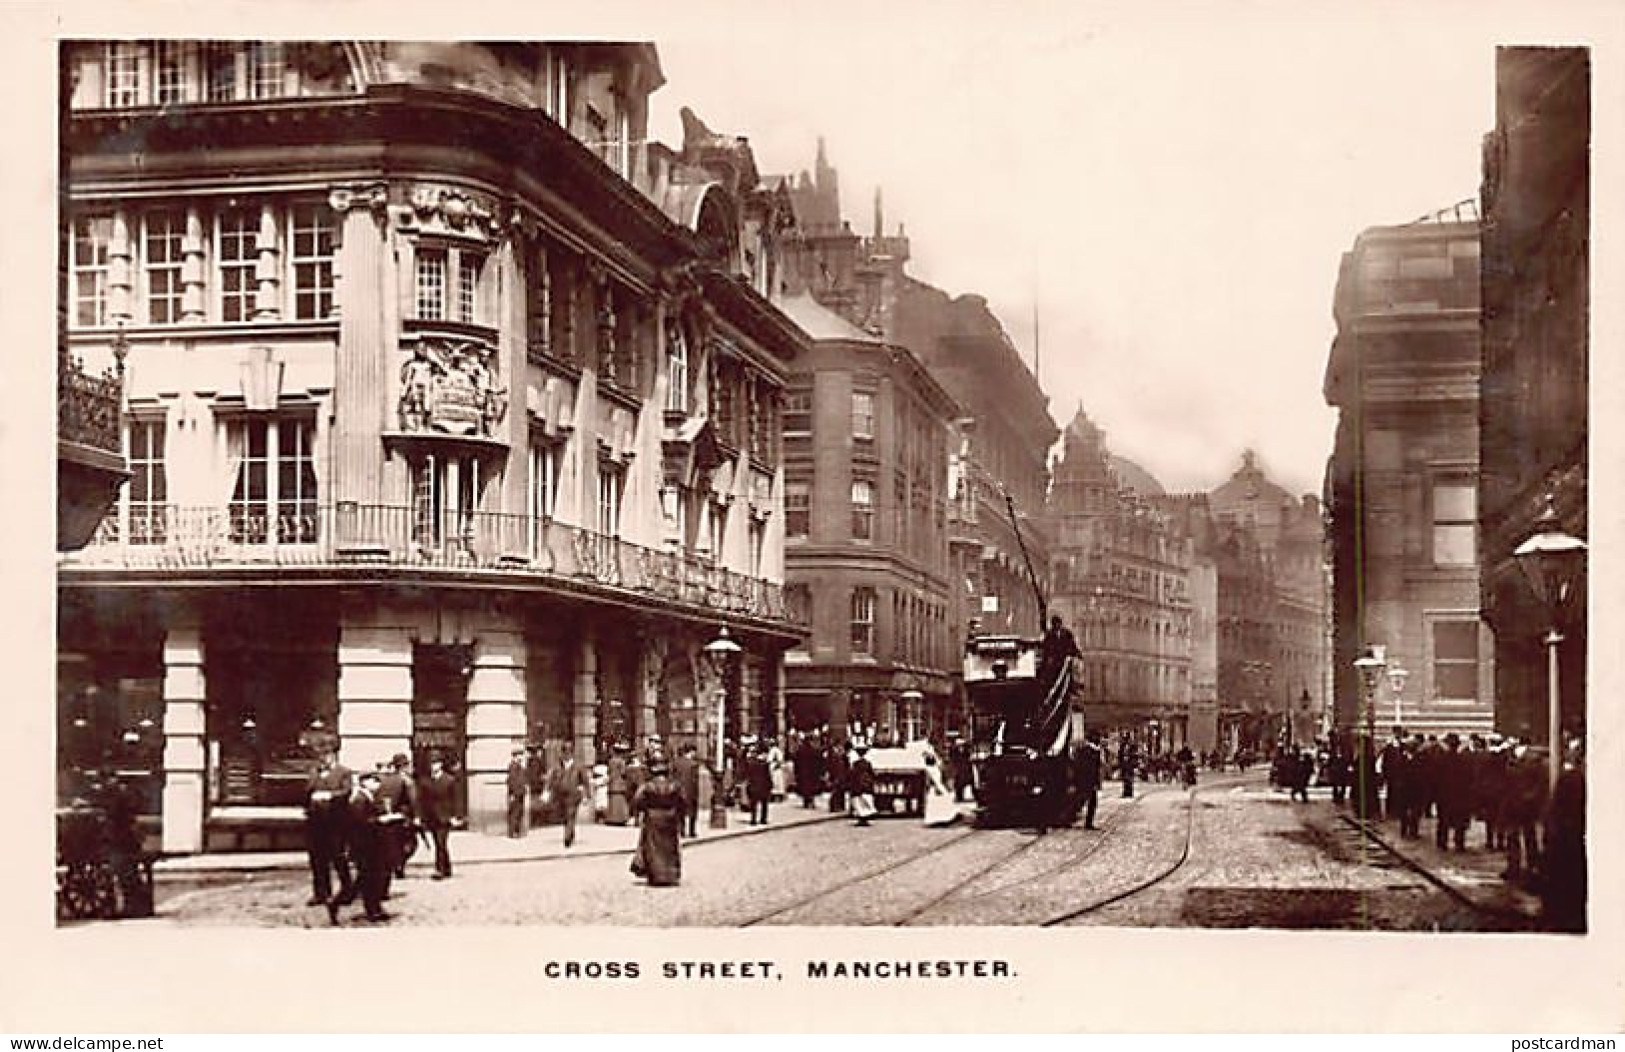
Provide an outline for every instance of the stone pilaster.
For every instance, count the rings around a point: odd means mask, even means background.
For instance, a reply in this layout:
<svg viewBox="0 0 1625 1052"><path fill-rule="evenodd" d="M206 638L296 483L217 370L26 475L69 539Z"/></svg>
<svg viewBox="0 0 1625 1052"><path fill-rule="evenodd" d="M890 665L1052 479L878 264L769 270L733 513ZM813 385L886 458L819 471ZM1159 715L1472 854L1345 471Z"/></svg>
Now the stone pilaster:
<svg viewBox="0 0 1625 1052"><path fill-rule="evenodd" d="M635 723L639 734L646 736L658 732L659 685L663 674L666 652L669 642L656 632L643 633L637 661L637 678L635 703L637 707Z"/></svg>
<svg viewBox="0 0 1625 1052"><path fill-rule="evenodd" d="M202 322L206 319L205 272L204 256L206 236L200 209L194 206L187 208L183 241L181 320L187 322Z"/></svg>
<svg viewBox="0 0 1625 1052"><path fill-rule="evenodd" d="M467 759L469 826L496 834L506 829L506 772L513 748L524 745L528 730L526 714L526 643L518 626L481 626L478 631L478 647L468 689L467 732Z"/></svg>
<svg viewBox="0 0 1625 1052"><path fill-rule="evenodd" d="M205 725L206 686L201 626L193 623L171 626L164 640L164 767L161 814L163 850L167 853L195 853L203 850L204 840L206 750L205 745Z"/></svg>
<svg viewBox="0 0 1625 1052"><path fill-rule="evenodd" d="M596 762L594 747L597 727L598 679L598 656L593 629L590 624L582 627L572 701L571 732L578 760L590 766Z"/></svg>
<svg viewBox="0 0 1625 1052"><path fill-rule="evenodd" d="M281 257L279 246L277 214L273 205L265 204L261 209L257 242L256 287L254 318L258 320L275 320L281 318Z"/></svg>
<svg viewBox="0 0 1625 1052"><path fill-rule="evenodd" d="M133 289L135 279L133 257L134 249L130 221L127 211L120 209L113 214L108 252L108 292L107 321L115 325L131 321L133 317L134 300Z"/></svg>
<svg viewBox="0 0 1625 1052"><path fill-rule="evenodd" d="M340 629L338 699L341 762L355 770L369 769L398 752L409 752L412 732L413 663L412 630L410 626L387 623L359 612L346 613Z"/></svg>

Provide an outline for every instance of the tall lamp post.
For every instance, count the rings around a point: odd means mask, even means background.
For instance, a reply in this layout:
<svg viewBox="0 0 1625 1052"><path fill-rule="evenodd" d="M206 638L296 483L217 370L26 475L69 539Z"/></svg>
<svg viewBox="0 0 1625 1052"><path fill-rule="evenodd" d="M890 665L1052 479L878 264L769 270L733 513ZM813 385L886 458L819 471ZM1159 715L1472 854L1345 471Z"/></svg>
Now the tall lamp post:
<svg viewBox="0 0 1625 1052"><path fill-rule="evenodd" d="M1587 549L1586 542L1563 531L1552 494L1547 494L1545 509L1535 524L1535 532L1514 550L1513 555L1548 613L1549 627L1543 640L1547 648L1548 668L1548 708L1549 788L1554 790L1563 766L1559 677L1559 646L1564 640L1560 627L1563 610L1570 596Z"/></svg>
<svg viewBox="0 0 1625 1052"><path fill-rule="evenodd" d="M723 793L723 782L725 770L725 740L727 689L727 670L732 660L742 652L742 647L730 638L727 627L723 625L717 638L705 645L703 649L718 679L716 719L714 778L709 823L711 829L724 829L727 825L727 805Z"/></svg>
<svg viewBox="0 0 1625 1052"><path fill-rule="evenodd" d="M1402 702L1402 691L1409 674L1408 670L1396 664L1388 669L1387 676L1391 688L1393 692L1395 709L1394 720L1395 728L1403 729Z"/></svg>
<svg viewBox="0 0 1625 1052"><path fill-rule="evenodd" d="M1383 672L1387 665L1384 645L1376 644L1367 647L1362 656L1353 662L1360 675L1364 691L1365 705L1364 720L1367 737L1374 747L1375 741L1375 700Z"/></svg>

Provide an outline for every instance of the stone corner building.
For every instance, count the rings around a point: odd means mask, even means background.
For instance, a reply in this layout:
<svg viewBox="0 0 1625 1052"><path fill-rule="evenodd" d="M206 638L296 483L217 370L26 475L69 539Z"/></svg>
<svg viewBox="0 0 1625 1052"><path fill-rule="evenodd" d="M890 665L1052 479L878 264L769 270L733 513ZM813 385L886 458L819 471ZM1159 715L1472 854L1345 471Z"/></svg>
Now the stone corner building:
<svg viewBox="0 0 1625 1052"><path fill-rule="evenodd" d="M1325 399L1340 412L1326 483L1333 570L1335 722L1344 732L1371 724L1384 737L1397 722L1409 731L1433 734L1487 732L1496 720L1493 642L1479 615L1478 519L1480 352L1479 282L1480 226L1471 201L1412 223L1366 229L1342 261L1334 305L1338 326L1325 377ZM1352 665L1364 646L1385 646L1387 662L1411 672L1398 700L1386 679L1368 699Z"/></svg>
<svg viewBox="0 0 1625 1052"><path fill-rule="evenodd" d="M682 150L647 143L647 96L664 82L654 47L642 43L486 44L86 41L66 44L66 320L70 350L93 370L107 368L114 345L128 345L123 444L131 480L89 544L59 560L59 762L68 792L76 769L113 763L143 785L169 852L267 846L294 834L313 730L338 733L344 763L364 767L398 752L444 751L463 772L470 822L484 826L501 812L509 752L527 741L592 757L613 739L710 740L715 684L700 649L726 623L746 654L729 678L729 730L782 720L782 655L802 634L784 612L780 412L786 379L807 338L771 301L788 200L760 186L748 146L686 116Z"/></svg>

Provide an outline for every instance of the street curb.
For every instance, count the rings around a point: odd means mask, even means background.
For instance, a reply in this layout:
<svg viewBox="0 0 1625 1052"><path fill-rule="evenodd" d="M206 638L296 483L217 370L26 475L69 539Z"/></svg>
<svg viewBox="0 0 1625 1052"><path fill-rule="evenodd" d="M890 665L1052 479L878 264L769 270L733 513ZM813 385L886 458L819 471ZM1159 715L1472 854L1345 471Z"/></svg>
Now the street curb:
<svg viewBox="0 0 1625 1052"><path fill-rule="evenodd" d="M194 856L179 856L171 860L161 860L155 868L155 879L204 880L217 876L223 879L248 873L297 872L309 869L305 857L285 860L247 860L243 864L202 866L191 863ZM599 858L633 854L636 844L622 847L601 847L508 857L456 858L453 863L458 867L529 862L551 862L585 858ZM788 830L847 818L847 814L827 814L819 817L786 824L733 828L714 832L707 836L683 840L683 848L690 848L725 840ZM541 829L552 830L558 828L549 826Z"/></svg>
<svg viewBox="0 0 1625 1052"><path fill-rule="evenodd" d="M1446 879L1410 852L1402 850L1369 821L1340 813L1339 818L1362 831L1429 881L1454 898L1473 909L1491 915L1521 922L1532 927L1539 927L1540 917L1538 910L1533 912L1517 906L1511 907L1480 900L1471 893Z"/></svg>

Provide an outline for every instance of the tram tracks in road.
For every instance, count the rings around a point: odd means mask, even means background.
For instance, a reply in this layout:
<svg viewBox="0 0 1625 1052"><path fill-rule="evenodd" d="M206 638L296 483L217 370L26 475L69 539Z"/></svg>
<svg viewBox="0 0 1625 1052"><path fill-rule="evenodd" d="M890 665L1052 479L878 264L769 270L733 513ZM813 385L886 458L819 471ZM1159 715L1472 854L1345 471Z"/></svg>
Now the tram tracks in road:
<svg viewBox="0 0 1625 1052"><path fill-rule="evenodd" d="M1128 888L1079 908L1072 909L1039 922L1040 927L1059 926L1086 915L1094 913L1144 893L1170 879L1186 865L1190 858L1198 807L1198 790L1193 786L1188 792L1186 804L1186 823L1182 847L1178 858L1172 863L1146 879Z"/></svg>
<svg viewBox="0 0 1625 1052"><path fill-rule="evenodd" d="M900 858L822 888L814 894L802 897L788 904L760 914L754 915L738 923L738 927L752 927L776 919L845 890L881 877L942 852L971 838L979 831L973 828L957 834L945 841L930 846L924 850L910 853Z"/></svg>

